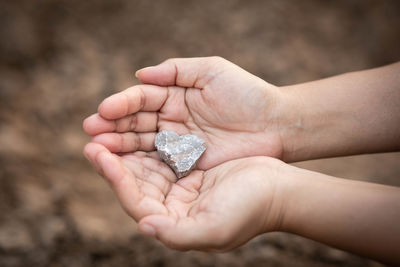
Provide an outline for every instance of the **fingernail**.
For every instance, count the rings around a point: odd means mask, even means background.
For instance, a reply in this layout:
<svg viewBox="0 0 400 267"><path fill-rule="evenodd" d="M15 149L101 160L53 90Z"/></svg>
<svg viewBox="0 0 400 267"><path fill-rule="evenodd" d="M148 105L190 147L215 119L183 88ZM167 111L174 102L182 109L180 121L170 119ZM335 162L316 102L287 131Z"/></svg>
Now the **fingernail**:
<svg viewBox="0 0 400 267"><path fill-rule="evenodd" d="M150 67L147 67L140 69L135 72L135 77L138 78L138 73L143 70L151 68L153 68L153 66L148 66Z"/></svg>
<svg viewBox="0 0 400 267"><path fill-rule="evenodd" d="M139 226L139 231L144 234L148 236L154 237L156 233L154 227L148 224L144 224Z"/></svg>
<svg viewBox="0 0 400 267"><path fill-rule="evenodd" d="M138 78L138 73L141 69L137 70L135 73L135 77Z"/></svg>

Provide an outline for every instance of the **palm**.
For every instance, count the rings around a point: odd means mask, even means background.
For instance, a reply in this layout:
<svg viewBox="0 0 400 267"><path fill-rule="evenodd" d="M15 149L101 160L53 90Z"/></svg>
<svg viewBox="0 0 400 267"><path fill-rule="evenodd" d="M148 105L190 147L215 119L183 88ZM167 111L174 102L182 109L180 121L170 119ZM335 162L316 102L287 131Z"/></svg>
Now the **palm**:
<svg viewBox="0 0 400 267"><path fill-rule="evenodd" d="M181 134L188 133L194 134L206 140L208 148L198 164L199 169L208 169L228 160L249 156L266 155L274 157L280 157L282 144L272 118L274 114L268 114L268 110L272 110L272 98L277 89L254 76L239 77L241 70L234 68L220 70L217 77L204 83L200 81L196 86L201 89L174 87L169 87L168 98L160 111L158 129L163 130L175 130Z"/></svg>
<svg viewBox="0 0 400 267"><path fill-rule="evenodd" d="M120 157L112 154L101 145L91 143L85 149L86 155L110 182L124 208L133 218L141 223L148 221L161 220L168 228L161 232L158 237L161 241L174 248L188 248L188 242L196 249L209 248L218 249L219 246L229 249L242 244L254 236L263 231L264 219L258 215L262 213L269 214L266 208L259 199L274 195L265 190L265 184L270 191L272 187L261 175L261 171L255 171L254 166L258 164L257 159L246 159L228 162L207 171L194 171L188 176L177 181L175 175L168 166L154 157L151 153L137 152ZM249 229L242 231L249 225L253 226ZM253 174L248 178L249 171ZM251 220L255 218L259 221Z"/></svg>
<svg viewBox="0 0 400 267"><path fill-rule="evenodd" d="M260 218L259 214L268 214L268 207L258 204L274 195L267 180L263 179L258 167L253 165L256 159L229 160L250 156L265 155L280 157L283 149L276 123L277 111L274 105L278 92L277 88L248 73L227 61L206 58L206 59L179 59L171 64L167 62L153 68L139 71L138 77L144 84L129 88L104 100L99 107L99 113L91 116L84 121L84 130L94 138L85 148L85 154L95 167L110 183L124 208L139 224L143 231L146 224L157 225L157 238L173 248L226 248L238 246L262 231L265 218ZM207 149L198 163L199 170L193 171L189 176L178 180L170 168L159 160L154 145L155 134L160 130L172 130L180 134L192 133L206 140Z"/></svg>
<svg viewBox="0 0 400 267"><path fill-rule="evenodd" d="M187 64L183 64L179 74L173 74L176 69L168 65L166 70L156 70L164 65L157 66L154 71L150 70L139 73L139 78L146 83L154 83L162 86L144 84L132 87L108 98L99 106L99 114L94 114L85 121L84 128L87 133L94 136L93 141L107 147L111 152L122 153L138 151L153 151L155 134L157 130L171 130L181 134L194 134L204 139L207 145L207 150L198 162L198 169L206 170L226 161L243 157L264 155L278 158L282 156L283 147L278 129L276 101L279 91L275 86L271 85L231 63L223 60L208 59L196 60L194 69L184 69L193 64L192 60Z"/></svg>
<svg viewBox="0 0 400 267"><path fill-rule="evenodd" d="M134 213L134 217L137 219L141 217L155 213L167 214L175 219L182 219L194 216L199 212L200 202L209 194L211 189L215 186L216 178L215 172L218 167L212 172L207 172L198 170L194 171L187 177L178 180L172 170L164 163L149 153L135 152L118 158L118 162L124 166L127 176L134 181L135 185L132 189L136 187L138 191L134 194L139 196L138 202L148 203L142 206L143 210L138 209ZM202 209L207 208L203 205ZM150 205L152 208L148 209Z"/></svg>

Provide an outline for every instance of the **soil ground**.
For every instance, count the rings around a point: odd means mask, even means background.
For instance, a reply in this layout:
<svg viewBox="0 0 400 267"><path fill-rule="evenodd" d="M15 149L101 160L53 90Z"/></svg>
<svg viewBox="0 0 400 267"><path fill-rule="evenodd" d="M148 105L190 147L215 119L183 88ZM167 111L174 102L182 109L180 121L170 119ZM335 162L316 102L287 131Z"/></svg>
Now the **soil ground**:
<svg viewBox="0 0 400 267"><path fill-rule="evenodd" d="M167 58L197 56L220 55L236 63L251 72L276 85L292 84L325 77L341 73L384 65L400 59L400 3L396 1L238 1L197 1L193 0L153 1L124 0L106 1L51 0L21 1L0 2L0 262L1 266L260 266L381 266L375 262L343 252L303 238L283 233L266 234L229 253L215 254L194 252L182 253L169 250L156 242L137 233L135 223L124 213L107 185L91 168L82 155L82 148L89 139L81 129L82 120L95 111L98 104L104 97L137 83L133 75L138 68L159 63ZM400 186L400 153L389 153L312 161L295 164L302 167L350 179L356 179Z"/></svg>

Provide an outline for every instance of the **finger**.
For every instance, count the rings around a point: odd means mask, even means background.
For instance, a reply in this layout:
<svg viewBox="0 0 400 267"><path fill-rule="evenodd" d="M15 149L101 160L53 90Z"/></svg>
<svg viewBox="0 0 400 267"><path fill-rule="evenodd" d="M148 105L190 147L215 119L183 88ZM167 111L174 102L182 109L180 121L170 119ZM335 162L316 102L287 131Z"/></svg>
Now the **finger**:
<svg viewBox="0 0 400 267"><path fill-rule="evenodd" d="M138 133L129 132L125 133L104 133L93 137L92 142L98 143L103 145L112 152L116 153L123 152L133 152L138 150L143 151L154 151L155 149L154 140L155 142L155 133Z"/></svg>
<svg viewBox="0 0 400 267"><path fill-rule="evenodd" d="M168 90L165 88L153 85L138 85L129 88L123 91L116 94L112 95L104 100L99 106L98 110L100 115L104 118L109 120L118 119L123 117L127 115L135 113L139 111L156 111L160 109L166 100L168 95Z"/></svg>
<svg viewBox="0 0 400 267"><path fill-rule="evenodd" d="M96 159L98 154L101 152L107 152L108 150L103 146L99 144L95 143L89 143L85 145L83 152L85 156L90 162L98 173L101 175L103 175L101 168Z"/></svg>
<svg viewBox="0 0 400 267"><path fill-rule="evenodd" d="M226 64L227 61L219 57L206 57L202 58L181 58L169 59L158 65L141 69L136 72L136 75L141 82L149 84L154 84L162 86L170 86L175 85L184 87L197 88L202 89L207 82L218 74L217 68L221 68L221 64Z"/></svg>
<svg viewBox="0 0 400 267"><path fill-rule="evenodd" d="M164 205L158 200L153 198L140 189L135 176L124 167L119 157L108 152L104 152L97 153L97 161L102 170L104 178L109 182L113 190L117 196L121 204L128 214L132 216L136 221L143 217L152 214L166 214L167 211Z"/></svg>
<svg viewBox="0 0 400 267"><path fill-rule="evenodd" d="M90 116L83 121L83 128L85 132L89 135L93 136L101 133L110 132L114 131L116 127L115 125L115 121L113 121L107 120L103 118L97 113L95 113Z"/></svg>
<svg viewBox="0 0 400 267"><path fill-rule="evenodd" d="M83 121L83 128L87 134L92 136L108 132L119 132L121 133L130 131L139 132L151 132L157 130L158 114L155 112L140 112L133 114L129 115L117 120L107 120L103 118L97 113L92 115Z"/></svg>
<svg viewBox="0 0 400 267"><path fill-rule="evenodd" d="M100 144L94 143L88 143L84 149L84 154L95 167L98 171L108 182L117 196L123 207L129 215L130 215L137 221L141 218L153 214L165 214L168 212L163 204L158 200L147 195L141 190L140 190L135 178L123 165L119 157L109 152L105 147Z"/></svg>
<svg viewBox="0 0 400 267"><path fill-rule="evenodd" d="M158 173L153 172L145 166L139 161L133 157L124 156L121 159L124 166L131 172L135 175L137 184L143 194L160 202L164 202L166 193L168 192L170 187L170 183L163 177Z"/></svg>
<svg viewBox="0 0 400 267"><path fill-rule="evenodd" d="M157 112L139 112L134 114L133 114L122 118L115 121L115 131L118 132L125 132L129 131L140 132L153 132L157 130L158 115Z"/></svg>
<svg viewBox="0 0 400 267"><path fill-rule="evenodd" d="M84 153L86 157L90 160L101 173L111 184L115 183L125 175L125 171L116 155L114 155L102 145L97 143L88 143L84 149ZM99 160L101 156L102 158L107 157L111 160L107 164L103 164Z"/></svg>

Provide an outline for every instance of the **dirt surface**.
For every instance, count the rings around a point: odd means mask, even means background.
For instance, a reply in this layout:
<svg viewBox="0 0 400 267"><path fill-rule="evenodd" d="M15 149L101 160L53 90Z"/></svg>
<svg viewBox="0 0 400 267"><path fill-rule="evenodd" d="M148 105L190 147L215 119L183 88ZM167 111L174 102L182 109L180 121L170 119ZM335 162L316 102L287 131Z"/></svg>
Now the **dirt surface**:
<svg viewBox="0 0 400 267"><path fill-rule="evenodd" d="M261 236L240 248L226 254L211 254L195 252L182 253L173 251L137 233L135 223L124 213L107 185L91 168L81 154L83 145L89 140L80 128L83 118L94 112L98 104L104 97L137 83L132 73L139 68L154 64L171 57L221 55L274 84L283 85L316 79L345 72L383 65L400 59L400 5L397 1L129 1L38 0L34 1L0 1L0 266L265 266L381 266L375 262L333 249L303 238L283 233L274 233ZM400 153L391 153L305 162L296 165L314 170L351 179L365 180L400 186Z"/></svg>

